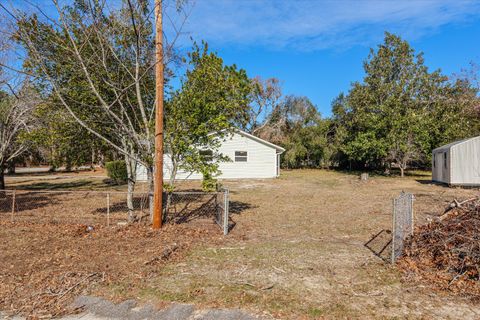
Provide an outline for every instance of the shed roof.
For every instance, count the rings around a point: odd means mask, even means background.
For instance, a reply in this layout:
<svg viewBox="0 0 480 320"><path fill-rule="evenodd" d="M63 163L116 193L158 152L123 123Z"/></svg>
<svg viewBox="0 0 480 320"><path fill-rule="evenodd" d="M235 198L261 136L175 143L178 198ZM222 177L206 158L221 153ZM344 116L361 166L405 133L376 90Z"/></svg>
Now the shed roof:
<svg viewBox="0 0 480 320"><path fill-rule="evenodd" d="M455 146L462 144L466 142L471 141L478 139L480 139L480 135L476 137L468 138L450 143L437 148L433 150L434 153L437 152L447 151L448 150Z"/></svg>

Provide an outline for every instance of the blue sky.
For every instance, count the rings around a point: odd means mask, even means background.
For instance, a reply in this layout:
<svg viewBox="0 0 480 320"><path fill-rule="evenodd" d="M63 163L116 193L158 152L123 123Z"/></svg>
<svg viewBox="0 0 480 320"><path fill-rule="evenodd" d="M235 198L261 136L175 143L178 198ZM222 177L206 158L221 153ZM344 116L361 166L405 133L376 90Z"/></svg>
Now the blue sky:
<svg viewBox="0 0 480 320"><path fill-rule="evenodd" d="M385 31L396 33L409 41L416 50L424 52L426 63L431 69L441 68L446 75L458 72L472 61L480 62L480 1L312 1L274 0L196 0L183 31L196 40L206 40L212 50L217 51L227 64L235 64L247 70L249 76L276 77L283 81L284 93L308 96L324 116L330 115L330 103L341 91L348 91L351 82L362 79L363 73L362 62L367 57L370 47L374 47L381 42Z"/></svg>
<svg viewBox="0 0 480 320"><path fill-rule="evenodd" d="M385 31L393 32L408 40L416 50L424 52L426 64L432 69L440 68L447 75L458 72L472 61L480 62L480 0L425 0L419 1L357 0L322 1L318 0L187 0L190 14L183 28L184 33L177 44L186 49L191 46L190 37L197 41L206 40L210 48L218 53L227 64L234 64L247 70L250 77L260 76L264 78L275 77L283 81L284 94L304 95L310 98L324 116L330 116L331 102L339 93L348 91L351 83L363 79L363 63L371 49L382 42ZM28 8L33 2L55 17L55 12L51 0L0 0L1 3ZM164 27L171 30L170 18L178 24L182 20L173 14L172 6L176 0L163 0L167 5ZM105 0L108 7L120 6L120 0ZM73 0L62 0L63 5Z"/></svg>

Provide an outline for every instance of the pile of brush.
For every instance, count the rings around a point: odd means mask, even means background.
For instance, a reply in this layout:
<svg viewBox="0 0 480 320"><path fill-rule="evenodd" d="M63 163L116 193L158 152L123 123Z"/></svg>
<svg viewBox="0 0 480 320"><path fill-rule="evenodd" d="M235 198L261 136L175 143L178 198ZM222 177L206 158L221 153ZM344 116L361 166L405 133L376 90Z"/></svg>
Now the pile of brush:
<svg viewBox="0 0 480 320"><path fill-rule="evenodd" d="M399 261L399 265L409 279L424 280L434 284L438 288L480 298L480 201L478 197L459 202L455 200L450 204L443 214L426 224L417 228L412 236L406 243L403 256Z"/></svg>

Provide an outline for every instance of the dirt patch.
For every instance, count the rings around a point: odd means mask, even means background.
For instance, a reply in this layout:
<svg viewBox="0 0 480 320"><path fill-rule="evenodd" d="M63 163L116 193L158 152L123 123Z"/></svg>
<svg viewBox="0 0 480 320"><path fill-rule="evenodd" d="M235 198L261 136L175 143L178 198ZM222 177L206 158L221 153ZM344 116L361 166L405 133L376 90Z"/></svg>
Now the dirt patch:
<svg viewBox="0 0 480 320"><path fill-rule="evenodd" d="M208 221L209 227L196 225L197 220L171 227L158 234L151 235L147 229L122 229L111 231L100 227L90 234L76 226L67 230L55 225L35 226L19 223L15 225L0 225L0 270L3 282L1 299L1 308L10 308L10 301L27 301L40 292L40 299L50 298L48 279L57 279L56 293L64 291L62 279L71 287L91 274L96 274L71 291L104 296L117 302L134 297L142 303L165 303L170 302L191 303L201 308L240 308L254 314L264 314L283 319L374 319L397 318L428 319L480 319L480 307L467 299L438 292L423 283L403 282L401 272L372 253L364 244L382 230L391 229L392 199L402 191L411 192L416 196L414 207L416 225L423 224L437 214L454 198L468 198L477 194L478 190L451 188L431 184L426 177L387 178L374 176L362 183L357 176L324 170L295 170L282 173L279 179L256 181L222 181L229 189L235 229L224 239L217 226ZM174 242L179 246L166 261L149 261ZM194 189L200 186L196 181L179 184L180 189ZM386 233L384 239L372 244L372 250L381 249L390 236ZM28 273L44 275L29 281ZM61 278L66 272L75 272L75 276ZM19 291L17 300L13 294Z"/></svg>
<svg viewBox="0 0 480 320"><path fill-rule="evenodd" d="M166 261L179 261L191 247L204 243L215 244L223 241L217 226L209 220L192 222L187 225L168 225L158 233L145 226L107 227L99 225L90 226L80 225L65 225L0 221L0 299L0 310L12 313L38 317L58 316L76 311L68 306L75 295L89 293L103 294L114 301L135 295L137 289L161 273Z"/></svg>
<svg viewBox="0 0 480 320"><path fill-rule="evenodd" d="M407 315L412 318L437 319L452 318L476 319L480 314L480 308L464 298L440 294L421 284L404 283L400 272L367 249L364 245L374 235L383 230L391 229L392 200L403 190L422 195L414 203L416 224L420 224L439 212L455 197L467 197L478 192L474 190L453 189L431 184L426 180L417 181L418 177L398 178L373 177L367 182L361 182L357 176L318 170L297 170L284 173L280 179L251 183L245 188L245 183L230 181L224 183L231 191L231 200L249 205L233 217L237 225L230 236L237 236L220 247L208 245L195 248L183 261L166 266L164 273L147 284L141 291L141 296L145 301L158 300L202 304L213 307L237 307L258 313L264 311L279 319L311 319L402 318ZM373 245L374 249L381 248L386 244L381 241ZM387 241L392 236L386 233L383 240Z"/></svg>

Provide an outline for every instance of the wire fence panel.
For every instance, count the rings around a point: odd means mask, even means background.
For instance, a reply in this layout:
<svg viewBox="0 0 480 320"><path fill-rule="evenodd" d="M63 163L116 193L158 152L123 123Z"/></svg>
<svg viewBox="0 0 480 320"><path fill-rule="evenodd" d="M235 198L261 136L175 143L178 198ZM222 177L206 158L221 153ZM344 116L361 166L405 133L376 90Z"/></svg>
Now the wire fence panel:
<svg viewBox="0 0 480 320"><path fill-rule="evenodd" d="M13 211L15 200L15 191L6 190L4 191L0 191L0 217L13 219Z"/></svg>
<svg viewBox="0 0 480 320"><path fill-rule="evenodd" d="M414 195L409 193L402 192L399 196L393 200L393 222L392 231L393 229L392 238L392 255L391 259L393 264L400 257L403 251L404 242L407 237L413 234L414 221L413 220L413 207Z"/></svg>
<svg viewBox="0 0 480 320"><path fill-rule="evenodd" d="M228 211L228 190L222 190L217 192L179 192L167 193L164 197L165 217L165 222L169 223L183 223L198 219L212 219L222 228L224 235L228 234L228 222L229 218Z"/></svg>
<svg viewBox="0 0 480 320"><path fill-rule="evenodd" d="M151 205L153 201L153 195L146 192L129 194L125 192L84 191L25 190L0 190L0 219L9 219L13 221L22 221L36 223L59 223L92 225L96 224L109 225L125 224L130 220L149 223L151 215ZM192 192L176 192L165 194L163 198L165 211L164 220L168 223L184 223L200 219L210 219L219 224L225 234L225 220L228 227L228 191L214 192Z"/></svg>
<svg viewBox="0 0 480 320"><path fill-rule="evenodd" d="M217 193L217 208L216 212L215 221L223 230L224 235L227 235L229 231L229 189L225 188L218 192Z"/></svg>
<svg viewBox="0 0 480 320"><path fill-rule="evenodd" d="M129 216L133 216L135 220L143 222L150 222L149 197L149 193L144 192L142 193L134 193L129 197L127 192L114 192L112 193L105 193L106 200L104 200L105 206L100 207L101 213L107 215L108 224L119 224L128 222Z"/></svg>

